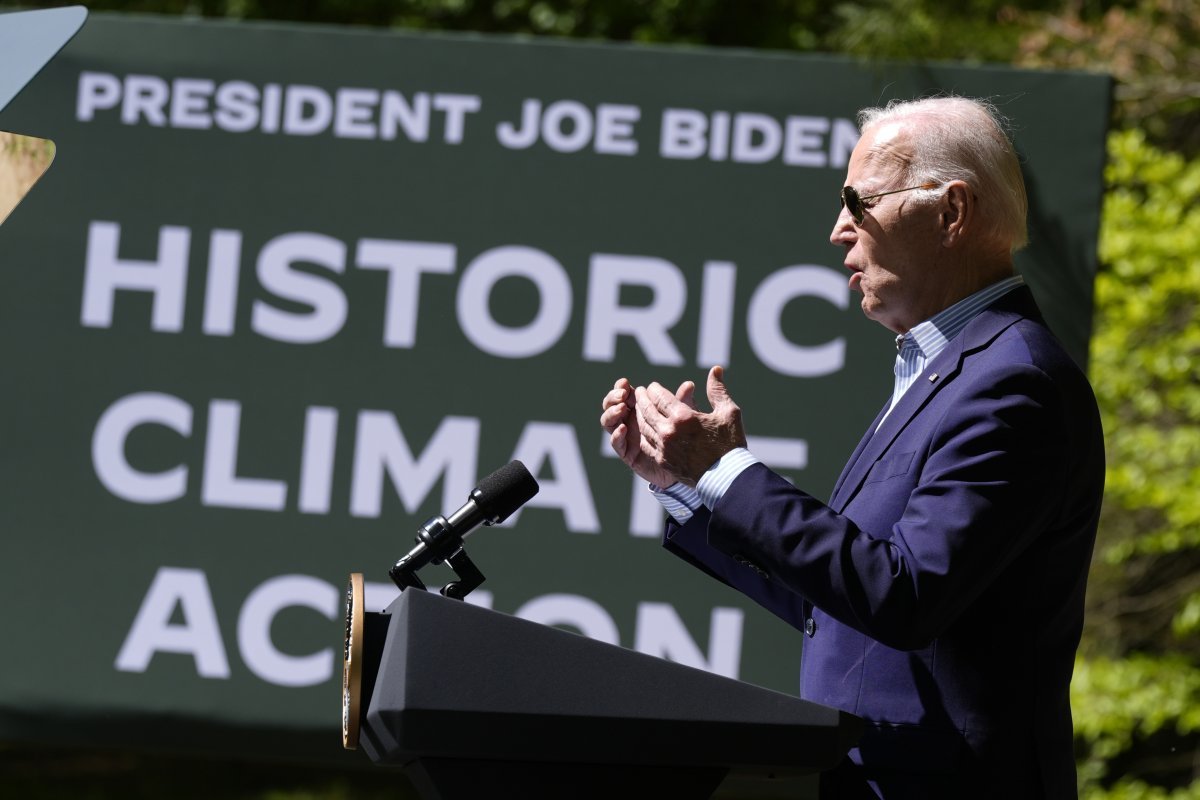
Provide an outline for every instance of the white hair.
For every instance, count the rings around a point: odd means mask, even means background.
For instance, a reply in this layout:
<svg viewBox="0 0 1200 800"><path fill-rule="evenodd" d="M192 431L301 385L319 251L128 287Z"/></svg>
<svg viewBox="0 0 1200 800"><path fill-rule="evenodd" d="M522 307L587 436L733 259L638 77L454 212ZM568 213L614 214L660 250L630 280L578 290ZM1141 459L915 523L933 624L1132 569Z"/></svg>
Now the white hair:
<svg viewBox="0 0 1200 800"><path fill-rule="evenodd" d="M921 124L910 127L914 156L906 166L905 180L911 183L933 182L944 184L954 180L965 181L975 194L988 235L1014 252L1028 243L1026 219L1028 204L1025 187L1016 153L1005 131L1005 121L992 104L971 98L948 96L905 101L893 101L881 108L866 108L859 112L858 121L862 130L887 122L920 120Z"/></svg>

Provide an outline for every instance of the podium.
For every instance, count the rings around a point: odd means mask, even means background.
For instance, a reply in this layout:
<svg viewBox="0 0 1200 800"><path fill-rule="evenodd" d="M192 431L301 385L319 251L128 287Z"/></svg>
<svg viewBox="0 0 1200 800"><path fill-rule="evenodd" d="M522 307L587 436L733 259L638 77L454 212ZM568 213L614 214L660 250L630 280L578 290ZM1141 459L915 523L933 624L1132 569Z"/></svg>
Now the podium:
<svg viewBox="0 0 1200 800"><path fill-rule="evenodd" d="M862 721L852 715L772 691L419 590L406 590L383 612L365 614L361 717L357 741L375 763L402 765L423 799L440 800L517 797L528 798L709 797L729 775L776 781L833 767L858 738Z"/></svg>

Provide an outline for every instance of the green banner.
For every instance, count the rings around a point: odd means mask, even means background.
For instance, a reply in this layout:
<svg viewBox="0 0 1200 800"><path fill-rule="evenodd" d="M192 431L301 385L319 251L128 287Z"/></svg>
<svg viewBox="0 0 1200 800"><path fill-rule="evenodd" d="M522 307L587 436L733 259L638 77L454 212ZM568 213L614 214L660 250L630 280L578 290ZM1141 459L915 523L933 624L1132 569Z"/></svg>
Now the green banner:
<svg viewBox="0 0 1200 800"><path fill-rule="evenodd" d="M830 234L860 106L939 91L989 97L1012 119L1031 194L1031 245L1018 261L1054 326L1079 360L1086 360L1109 85L1104 77L948 66L871 65L840 58L97 16L0 116L0 129L54 139L55 164L0 230L1 465L5 638L13 655L0 669L0 736L339 755L341 596L349 571L366 573L369 607L381 608L396 594L385 573L427 517L459 508L481 476L517 457L540 479L541 491L507 526L473 534L467 548L488 579L470 601L783 691L796 692L801 637L789 627L659 549L661 509L608 451L598 423L601 397L618 377L676 385L721 362L759 457L811 492L827 495L844 460L891 390L892 335L862 316Z"/></svg>

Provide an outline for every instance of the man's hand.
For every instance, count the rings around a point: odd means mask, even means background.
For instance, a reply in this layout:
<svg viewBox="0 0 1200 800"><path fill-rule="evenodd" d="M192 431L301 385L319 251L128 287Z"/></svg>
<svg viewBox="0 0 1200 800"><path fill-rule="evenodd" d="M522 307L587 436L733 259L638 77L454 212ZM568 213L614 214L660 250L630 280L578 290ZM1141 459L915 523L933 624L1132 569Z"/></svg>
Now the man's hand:
<svg viewBox="0 0 1200 800"><path fill-rule="evenodd" d="M699 412L689 397L687 401L656 383L635 389L635 409L640 437L639 452L661 472L669 474L675 479L693 487L707 469L730 450L747 445L740 410L730 396L723 382L723 367L713 366L707 378L707 396L714 411L706 413Z"/></svg>
<svg viewBox="0 0 1200 800"><path fill-rule="evenodd" d="M602 402L603 411L600 421L603 428L609 433L611 446L616 453L634 472L647 481L660 487L666 487L676 482L676 477L656 464L650 453L644 450L635 409L635 389L626 378L619 378L612 389L606 394ZM694 408L694 396L695 384L691 381L684 381L674 395L672 399L688 407Z"/></svg>

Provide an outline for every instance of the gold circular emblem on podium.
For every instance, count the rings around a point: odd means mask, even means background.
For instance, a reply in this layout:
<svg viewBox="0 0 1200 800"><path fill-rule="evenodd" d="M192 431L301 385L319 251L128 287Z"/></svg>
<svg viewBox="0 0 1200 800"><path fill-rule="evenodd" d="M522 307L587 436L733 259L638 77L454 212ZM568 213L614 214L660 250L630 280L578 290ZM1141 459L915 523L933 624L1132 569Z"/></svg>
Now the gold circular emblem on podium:
<svg viewBox="0 0 1200 800"><path fill-rule="evenodd" d="M364 615L364 582L362 573L351 573L346 593L346 598L342 701L342 740L345 749L356 749L359 737L361 700L361 685L363 665Z"/></svg>

